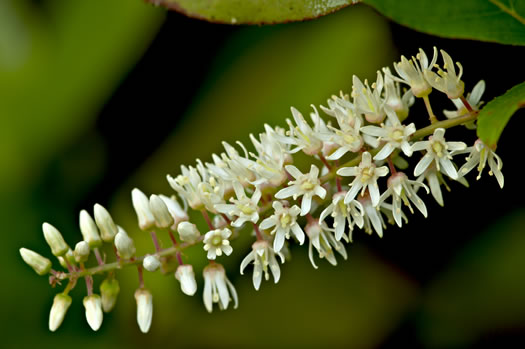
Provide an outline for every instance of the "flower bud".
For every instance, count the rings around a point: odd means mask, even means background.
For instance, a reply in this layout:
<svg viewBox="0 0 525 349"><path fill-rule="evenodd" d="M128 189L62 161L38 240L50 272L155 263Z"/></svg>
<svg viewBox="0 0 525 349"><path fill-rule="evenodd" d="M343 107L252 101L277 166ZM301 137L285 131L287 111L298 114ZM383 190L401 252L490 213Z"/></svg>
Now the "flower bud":
<svg viewBox="0 0 525 349"><path fill-rule="evenodd" d="M21 256L26 263L33 268L38 275L42 275L46 274L50 271L52 264L50 260L31 250L24 248L20 248L19 252Z"/></svg>
<svg viewBox="0 0 525 349"><path fill-rule="evenodd" d="M167 207L163 200L157 195L150 195L149 205L155 219L157 227L162 228L166 228L173 224L174 220Z"/></svg>
<svg viewBox="0 0 525 349"><path fill-rule="evenodd" d="M155 218L149 207L149 201L145 194L141 191L136 188L132 190L132 203L137 215L138 219L139 226L142 230L146 230L151 227L155 224Z"/></svg>
<svg viewBox="0 0 525 349"><path fill-rule="evenodd" d="M62 323L66 313L68 309L72 302L71 296L63 293L58 293L54 298L49 317L49 330L53 332L59 328Z"/></svg>
<svg viewBox="0 0 525 349"><path fill-rule="evenodd" d="M163 200L167 207L174 221L171 227L172 230L176 230L179 223L184 221L188 221L189 217L187 213L180 205L173 195L171 198L164 195L158 195Z"/></svg>
<svg viewBox="0 0 525 349"><path fill-rule="evenodd" d="M102 206L98 204L94 204L94 216L95 220L100 232L103 241L108 242L113 242L113 240L118 231L118 230L111 216L107 210Z"/></svg>
<svg viewBox="0 0 525 349"><path fill-rule="evenodd" d="M197 290L197 286L195 276L192 265L185 265L180 265L177 269L175 273L175 277L180 283L182 292L187 295L191 296L195 294Z"/></svg>
<svg viewBox="0 0 525 349"><path fill-rule="evenodd" d="M117 299L120 289L119 282L113 277L109 277L104 280L100 286L101 299L103 311L107 313L113 309Z"/></svg>
<svg viewBox="0 0 525 349"><path fill-rule="evenodd" d="M148 290L144 289L138 289L135 293L135 297L137 304L137 322L141 331L146 334L149 330L151 325L153 308L152 299L152 294Z"/></svg>
<svg viewBox="0 0 525 349"><path fill-rule="evenodd" d="M75 246L74 252L73 253L75 260L77 263L81 263L87 261L88 258L90 253L90 249L89 244L85 241L79 241Z"/></svg>
<svg viewBox="0 0 525 349"><path fill-rule="evenodd" d="M186 221L180 223L177 228L181 240L185 242L192 243L196 241L200 236L200 233L197 228L196 225Z"/></svg>
<svg viewBox="0 0 525 349"><path fill-rule="evenodd" d="M121 227L118 227L118 232L114 240L115 246L120 257L124 259L129 259L134 256L136 250L133 241Z"/></svg>
<svg viewBox="0 0 525 349"><path fill-rule="evenodd" d="M151 272L153 272L157 270L160 266L160 262L158 258L157 257L152 255L149 255L145 257L143 261L143 267L147 270Z"/></svg>
<svg viewBox="0 0 525 349"><path fill-rule="evenodd" d="M53 226L47 223L43 223L42 227L45 239L47 243L50 247L53 255L57 256L61 256L65 254L69 250L69 246L67 244L64 240L60 232Z"/></svg>
<svg viewBox="0 0 525 349"><path fill-rule="evenodd" d="M79 217L80 225L80 229L83 236L84 241L85 241L89 244L90 248L94 248L102 246L102 242L99 235L98 229L95 222L86 210L82 210L80 213L80 219Z"/></svg>
<svg viewBox="0 0 525 349"><path fill-rule="evenodd" d="M68 268L68 261L70 265L77 263L76 262L74 255L74 252L70 249L69 249L64 256L58 256L57 258L62 267L66 269Z"/></svg>
<svg viewBox="0 0 525 349"><path fill-rule="evenodd" d="M94 294L89 296L84 297L83 302L85 309L87 322L93 331L97 331L100 327L102 323L103 319L103 314L102 310L101 297L98 295Z"/></svg>

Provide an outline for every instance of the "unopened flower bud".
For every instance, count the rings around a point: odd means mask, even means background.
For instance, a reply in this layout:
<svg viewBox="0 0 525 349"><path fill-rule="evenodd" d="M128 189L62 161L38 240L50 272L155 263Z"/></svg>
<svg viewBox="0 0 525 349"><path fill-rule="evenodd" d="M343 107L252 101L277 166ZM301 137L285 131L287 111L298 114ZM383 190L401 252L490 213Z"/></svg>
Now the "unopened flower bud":
<svg viewBox="0 0 525 349"><path fill-rule="evenodd" d="M155 218L156 226L160 228L166 228L173 224L174 220L167 207L164 201L157 195L150 195L149 205L152 213Z"/></svg>
<svg viewBox="0 0 525 349"><path fill-rule="evenodd" d="M69 249L64 256L58 256L57 259L58 259L60 264L62 267L67 269L68 267L68 262L70 266L71 265L74 265L76 262L74 255L74 252L70 249Z"/></svg>
<svg viewBox="0 0 525 349"><path fill-rule="evenodd" d="M100 286L101 299L103 311L107 313L111 311L114 307L120 290L119 282L113 277L109 277L104 280Z"/></svg>
<svg viewBox="0 0 525 349"><path fill-rule="evenodd" d="M88 258L90 253L90 249L89 244L85 241L80 241L75 245L75 249L73 253L75 260L77 263L81 263L87 261Z"/></svg>
<svg viewBox="0 0 525 349"><path fill-rule="evenodd" d="M180 205L173 195L171 198L164 195L158 195L163 200L167 207L174 221L171 227L172 230L176 230L179 223L184 221L188 221L189 217L187 213Z"/></svg>
<svg viewBox="0 0 525 349"><path fill-rule="evenodd" d="M149 207L149 201L145 194L141 191L136 188L132 190L132 203L137 215L138 219L139 226L142 230L146 230L151 227L155 224L155 218Z"/></svg>
<svg viewBox="0 0 525 349"><path fill-rule="evenodd" d="M144 289L138 289L135 293L135 297L137 304L137 322L141 331L146 334L149 330L151 325L153 309L152 298L152 294L148 290Z"/></svg>
<svg viewBox="0 0 525 349"><path fill-rule="evenodd" d="M134 256L136 250L133 241L121 227L118 227L118 232L114 240L115 246L120 257L124 259L129 259Z"/></svg>
<svg viewBox="0 0 525 349"><path fill-rule="evenodd" d="M102 310L101 297L98 295L94 294L89 296L84 297L83 302L85 308L86 318L89 325L93 331L97 331L100 327L102 323L103 319L103 314Z"/></svg>
<svg viewBox="0 0 525 349"><path fill-rule="evenodd" d="M197 228L196 225L189 222L182 222L178 225L177 229L180 236L180 239L185 242L192 243L196 241L200 236L200 233Z"/></svg>
<svg viewBox="0 0 525 349"><path fill-rule="evenodd" d="M98 204L95 204L94 209L94 216L95 220L100 232L103 241L108 242L113 242L113 240L118 231L118 230L111 216L107 210L102 206Z"/></svg>
<svg viewBox="0 0 525 349"><path fill-rule="evenodd" d="M182 292L187 295L192 296L196 293L197 289L197 285L196 283L195 276L192 265L185 264L187 265L180 265L177 269L175 273L175 277L180 283Z"/></svg>
<svg viewBox="0 0 525 349"><path fill-rule="evenodd" d="M83 236L84 241L85 241L89 244L90 248L94 248L102 246L102 241L99 235L98 229L95 222L86 210L82 210L80 213L80 219L79 217L80 225L80 229Z"/></svg>
<svg viewBox="0 0 525 349"><path fill-rule="evenodd" d="M147 270L151 272L153 272L157 270L160 266L160 262L158 258L157 257L152 255L149 255L145 257L143 261L143 267Z"/></svg>
<svg viewBox="0 0 525 349"><path fill-rule="evenodd" d="M53 332L59 328L62 323L66 313L68 309L72 302L71 296L63 293L58 293L54 298L49 317L49 330Z"/></svg>
<svg viewBox="0 0 525 349"><path fill-rule="evenodd" d="M26 263L33 268L38 275L42 275L46 274L50 271L52 264L50 260L31 250L24 248L20 248L19 252L21 256Z"/></svg>
<svg viewBox="0 0 525 349"><path fill-rule="evenodd" d="M53 255L57 256L61 256L65 254L69 250L69 246L67 244L64 240L60 232L53 226L47 223L43 223L42 227L45 239L47 243L50 247Z"/></svg>

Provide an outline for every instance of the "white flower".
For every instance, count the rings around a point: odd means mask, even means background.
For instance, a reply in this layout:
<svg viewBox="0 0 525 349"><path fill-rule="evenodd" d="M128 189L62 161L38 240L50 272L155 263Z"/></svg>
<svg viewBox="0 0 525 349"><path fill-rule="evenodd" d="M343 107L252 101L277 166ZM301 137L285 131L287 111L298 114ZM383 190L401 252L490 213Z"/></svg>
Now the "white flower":
<svg viewBox="0 0 525 349"><path fill-rule="evenodd" d="M234 309L236 309L238 305L238 298L237 293L233 285L226 276L225 271L223 266L214 262L205 267L203 271L204 283L203 300L207 311L211 313L213 309L213 303L218 303L220 309L223 310L227 309L230 301L230 294L234 303Z"/></svg>
<svg viewBox="0 0 525 349"><path fill-rule="evenodd" d="M314 268L318 269L313 257L313 246L317 250L320 258L325 258L332 265L337 265L337 261L334 254L333 249L335 249L338 253L342 255L345 260L347 259L347 254L342 242L336 240L332 231L328 228L324 222L318 223L320 222L316 219L309 222L305 228L306 233L309 238L309 258ZM342 237L346 240L346 235Z"/></svg>
<svg viewBox="0 0 525 349"><path fill-rule="evenodd" d="M274 201L272 205L274 209L274 214L261 222L259 227L262 229L267 229L274 227L270 234L275 235L273 245L273 249L277 252L281 251L284 244L285 239L290 239L290 232L296 237L301 245L304 243L305 237L303 231L297 222L297 217L302 210L296 205L289 207L285 207L280 201Z"/></svg>
<svg viewBox="0 0 525 349"><path fill-rule="evenodd" d="M478 138L473 146L466 148L464 152L470 152L467 158L467 162L459 169L459 175L464 176L477 166L478 173L477 179L479 180L482 172L488 162L490 168L489 175L494 175L502 189L504 185L504 178L501 171L502 167L502 159L489 147L482 141Z"/></svg>
<svg viewBox="0 0 525 349"><path fill-rule="evenodd" d="M371 125L362 127L361 131L366 134L373 136L378 137L378 141L385 141L386 143L380 151L374 156L374 160L383 160L390 156L395 149L400 148L404 154L410 157L413 152L409 140L411 135L417 131L413 122L406 126L401 124L396 114L388 108L386 108L388 116L387 124L382 124L381 127Z"/></svg>
<svg viewBox="0 0 525 349"><path fill-rule="evenodd" d="M363 218L364 222L364 229L367 234L371 235L374 229L380 238L383 236L383 229L386 228L382 215L380 210L387 205L384 203L380 203L378 207L375 207L373 204L369 193L365 193L365 195L359 195L358 200L362 205L364 212Z"/></svg>
<svg viewBox="0 0 525 349"><path fill-rule="evenodd" d="M249 263L253 261L254 266L253 279L253 283L256 290L260 288L263 273L267 282L269 278L268 266L272 273L275 284L280 280L280 268L275 256L276 252L269 246L268 241L260 240L252 244L252 250L243 260L240 267L240 272L242 276L244 274L244 270ZM279 252L277 253L281 259L281 263L284 263L284 255Z"/></svg>
<svg viewBox="0 0 525 349"><path fill-rule="evenodd" d="M223 252L226 256L231 254L233 250L228 239L232 233L230 229L226 228L222 229L218 229L207 232L204 237L204 250L207 251L207 259L214 260L217 256L221 256Z"/></svg>
<svg viewBox="0 0 525 349"><path fill-rule="evenodd" d="M424 75L424 72L430 70L437 60L437 51L434 49L434 56L431 62L429 63L426 55L422 49L420 49L416 57L412 57L411 60L407 60L404 56L401 56L401 62L394 63L394 67L400 78L392 76L394 80L404 83L410 86L412 92L415 97L424 97L431 93L432 89L431 85L427 81Z"/></svg>
<svg viewBox="0 0 525 349"><path fill-rule="evenodd" d="M89 325L93 331L97 331L100 327L102 323L103 319L103 315L101 299L100 295L92 294L92 295L84 297L83 304L85 308L86 319Z"/></svg>
<svg viewBox="0 0 525 349"><path fill-rule="evenodd" d="M255 224L259 220L258 207L258 203L261 197L261 191L257 188L250 199L248 198L245 193L243 186L238 182L233 182L233 186L237 199L230 198L231 204L216 204L215 209L219 212L226 214L231 217L237 217L232 223L232 227L241 227L246 221L250 221Z"/></svg>
<svg viewBox="0 0 525 349"><path fill-rule="evenodd" d="M57 330L62 323L66 313L72 302L72 300L70 296L64 293L58 293L54 298L52 307L49 316L49 330L53 332Z"/></svg>
<svg viewBox="0 0 525 349"><path fill-rule="evenodd" d="M319 169L314 165L312 163L310 171L308 174L304 174L292 165L286 165L285 168L288 173L296 179L288 182L288 187L282 189L275 194L275 198L280 199L291 197L295 200L302 195L301 208L301 216L305 215L310 211L312 198L315 195L324 200L327 191L321 186L318 176L319 174Z"/></svg>
<svg viewBox="0 0 525 349"><path fill-rule="evenodd" d="M478 111L483 102L480 101L483 93L485 89L485 82L481 79L474 87L471 93L467 93L466 99L469 104L474 111ZM468 113L468 111L461 99L457 98L458 99L452 99L452 101L458 110L453 111L445 110L443 112L448 119L452 119L464 115Z"/></svg>
<svg viewBox="0 0 525 349"><path fill-rule="evenodd" d="M461 79L463 69L460 63L456 62L459 69L459 73L457 76L455 70L454 63L450 56L443 50L440 50L444 63L443 67L446 71L441 70L438 66L437 74L429 70L425 70L424 73L426 79L431 86L442 92L446 93L449 98L452 99L460 98L463 94L464 90L464 83ZM436 57L437 50L434 46L434 53Z"/></svg>
<svg viewBox="0 0 525 349"><path fill-rule="evenodd" d="M153 307L152 300L152 296L151 292L146 289L137 289L134 295L136 300L137 306L137 322L142 333L147 333L149 330L151 325L152 319Z"/></svg>
<svg viewBox="0 0 525 349"><path fill-rule="evenodd" d="M250 155L257 160L254 164L254 171L259 178L252 184L256 185L265 184L275 186L279 186L286 180L287 176L286 172L284 169L284 164L291 161L290 155L288 153L290 147L280 141L283 136L266 124L264 126L266 132L259 135L260 141L259 141L250 133L250 138L258 154L250 153Z"/></svg>
<svg viewBox="0 0 525 349"><path fill-rule="evenodd" d="M218 182L215 177L210 175L198 160L199 169L192 167L181 166L181 170L182 174L174 178L169 175L167 177L170 186L178 193L180 197L184 199L191 208L198 211L204 208L211 212L215 212L213 206L215 204L223 202L224 188L222 183Z"/></svg>
<svg viewBox="0 0 525 349"><path fill-rule="evenodd" d="M346 118L342 117L337 117L340 129L328 126L333 132L326 134L322 134L321 137L325 142L333 142L338 146L336 150L325 158L329 160L337 160L339 159L348 152L356 153L363 147L364 141L360 133L362 123L361 118L356 117L353 121L352 125L348 124ZM340 112L336 110L336 115L340 115Z"/></svg>
<svg viewBox="0 0 525 349"><path fill-rule="evenodd" d="M319 116L317 112L310 115L314 124L314 128L310 127L300 112L293 107L291 107L292 115L297 126L294 126L289 119L286 120L290 128L289 135L283 140L290 144L297 146L289 152L294 153L300 150L309 155L315 155L322 149L323 143L319 136L320 131L324 131L326 127L323 120Z"/></svg>
<svg viewBox="0 0 525 349"><path fill-rule="evenodd" d="M451 160L453 155L448 151L458 151L466 149L466 144L462 142L446 142L444 137L445 129L441 128L437 128L427 141L420 141L413 144L412 149L413 151L426 150L426 153L416 166L414 170L414 176L419 176L427 169L430 164L434 162L438 170L444 173L452 179L458 179L458 174L455 166Z"/></svg>
<svg viewBox="0 0 525 349"><path fill-rule="evenodd" d="M224 181L229 183L237 181L244 185L246 185L256 179L253 171L255 164L254 160L248 159L248 151L241 142L235 142L244 150L244 156L241 156L235 148L226 142L222 142L224 148L227 153L221 153L220 157L214 154L213 156L214 164L209 163L205 164L211 173Z"/></svg>
<svg viewBox="0 0 525 349"><path fill-rule="evenodd" d="M175 277L180 283L182 292L187 295L192 296L196 293L197 289L197 285L196 283L195 276L192 265L184 264L186 265L179 265L175 273Z"/></svg>
<svg viewBox="0 0 525 349"><path fill-rule="evenodd" d="M320 106L321 110L322 110L328 115L333 117L337 117L336 113L347 116L349 122L354 117L355 117L357 112L354 104L349 101L349 94L344 94L340 90L340 96L332 95L332 97L327 100L328 107Z"/></svg>
<svg viewBox="0 0 525 349"><path fill-rule="evenodd" d="M368 187L374 205L375 207L379 202L380 194L377 182L377 179L387 175L389 171L385 165L376 169L376 165L372 162L372 158L370 152L364 152L359 166L351 167L343 167L337 171L337 175L344 176L355 176L355 178L350 185L350 189L345 196L344 203L348 203L355 199L360 190L362 195Z"/></svg>
<svg viewBox="0 0 525 349"><path fill-rule="evenodd" d="M332 216L334 221L333 226L335 233L335 239L338 241L345 236L345 226L348 221L349 231L350 229L349 238L352 242L352 233L354 225L362 228L364 223L363 218L364 211L362 206L359 201L353 200L347 204L344 203L344 198L346 194L346 190L333 195L332 203L325 208L321 213L319 220L322 223L328 215Z"/></svg>
<svg viewBox="0 0 525 349"><path fill-rule="evenodd" d="M441 185L444 185L448 192L451 190L447 184L441 172L437 171L435 164L433 164L428 167L426 171L417 178L416 181L422 183L425 179L427 183L432 195L436 201L440 206L444 206L444 202L441 189ZM457 181L464 185L466 187L470 186L467 181L464 177L458 177Z"/></svg>
<svg viewBox="0 0 525 349"><path fill-rule="evenodd" d="M383 70L385 74L384 80L385 88L385 107L388 107L394 111L402 122L408 115L410 106L412 106L415 100L411 90L406 91L401 97L401 90L400 86L392 77L391 70L386 66Z"/></svg>
<svg viewBox="0 0 525 349"><path fill-rule="evenodd" d="M379 123L383 121L386 115L383 107L384 107L385 102L381 97L383 85L383 79L381 74L378 70L376 83L372 84L373 92L365 79L364 85L357 76L353 75L353 83L352 94L356 108L360 112L365 115L366 121L373 123Z"/></svg>
<svg viewBox="0 0 525 349"><path fill-rule="evenodd" d="M149 255L145 257L143 261L143 267L147 270L151 272L153 272L157 270L160 266L161 264L158 258L159 257L157 257L153 255Z"/></svg>
<svg viewBox="0 0 525 349"><path fill-rule="evenodd" d="M427 210L425 205L421 198L417 194L418 187L424 187L428 195L429 191L427 186L422 183L408 179L408 177L402 172L398 172L390 177L387 182L388 188L382 195L380 201L382 202L392 195L393 217L398 226L402 227L402 205L401 201L407 206L412 213L414 212L410 203L411 201L426 218L427 216Z"/></svg>

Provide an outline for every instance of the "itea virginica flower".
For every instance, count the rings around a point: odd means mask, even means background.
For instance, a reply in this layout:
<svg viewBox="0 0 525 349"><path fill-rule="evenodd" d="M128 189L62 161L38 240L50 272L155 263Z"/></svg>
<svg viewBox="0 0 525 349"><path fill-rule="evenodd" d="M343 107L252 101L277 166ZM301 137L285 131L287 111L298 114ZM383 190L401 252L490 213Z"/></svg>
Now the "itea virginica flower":
<svg viewBox="0 0 525 349"><path fill-rule="evenodd" d="M254 289L259 290L263 280L278 282L284 277L283 262L292 260L292 254L307 244L309 261L315 269L323 258L334 267L348 257L345 245L359 241L364 233L377 240L383 237L389 226L408 224L408 214L418 210L424 218L431 214L428 199L444 205L445 189L450 192L449 182L456 181L468 186L466 176L477 167L478 180L486 166L502 188L504 184L501 158L495 153L496 145L479 139L472 144L459 134L445 133L448 128L459 126L465 134L475 128L485 86L483 81L465 90L462 79L463 67L442 50L434 48L432 60L421 50L409 59L404 57L391 68L378 69L374 83L352 76L352 89L332 95L321 108L312 105L308 116L292 106L285 127L265 125L261 133L250 134L250 144L246 147L242 142L222 141L222 149L191 165L180 165L179 173L166 176L172 192L147 196L138 188L131 190L131 206L138 219L125 230L116 224L106 208L98 204L94 204L94 219L85 209L79 213L80 237L72 249L54 226L43 223L44 238L51 249L42 255L27 248L20 248L20 256L37 274L47 276L52 287L64 287L54 298L49 317L49 331L58 330L72 301L72 290L80 284L86 285L87 295L83 301L89 326L96 331L102 324L103 314L116 307L117 297L129 297L128 282L118 283L121 269L136 268L137 283L134 287L139 331L146 333L152 328L153 296L147 287L153 272L172 273L184 295L193 296L203 278L202 297L205 309L211 313L216 305L222 310L238 307L238 295L229 277L232 270L243 274L250 270ZM432 110L435 94L446 95L458 109L446 112L441 122ZM424 105L427 116L409 111L416 102ZM202 259L208 259L200 281L193 270L202 266ZM99 286L100 296L93 293L95 286ZM48 256L58 260L55 267ZM444 64L436 64L441 56ZM145 242L149 236L154 244Z"/></svg>

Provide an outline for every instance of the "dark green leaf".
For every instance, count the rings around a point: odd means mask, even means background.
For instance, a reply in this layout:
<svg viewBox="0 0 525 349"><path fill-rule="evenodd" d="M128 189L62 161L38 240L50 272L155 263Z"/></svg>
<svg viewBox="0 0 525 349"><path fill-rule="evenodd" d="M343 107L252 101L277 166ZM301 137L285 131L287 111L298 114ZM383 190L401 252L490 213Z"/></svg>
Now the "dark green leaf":
<svg viewBox="0 0 525 349"><path fill-rule="evenodd" d="M219 1L201 0L146 0L152 3L157 4L182 13L188 16L213 22L235 24L269 24L303 20L315 18L334 12L352 3L352 0L223 0Z"/></svg>
<svg viewBox="0 0 525 349"><path fill-rule="evenodd" d="M525 82L515 86L504 94L490 101L480 112L478 124L478 136L488 145L494 148L497 144L499 138L503 130L513 114L519 109L525 107Z"/></svg>
<svg viewBox="0 0 525 349"><path fill-rule="evenodd" d="M509 0L437 0L363 0L371 5L384 15L401 24L426 33L445 37L477 40L517 45L525 45L525 2Z"/></svg>

